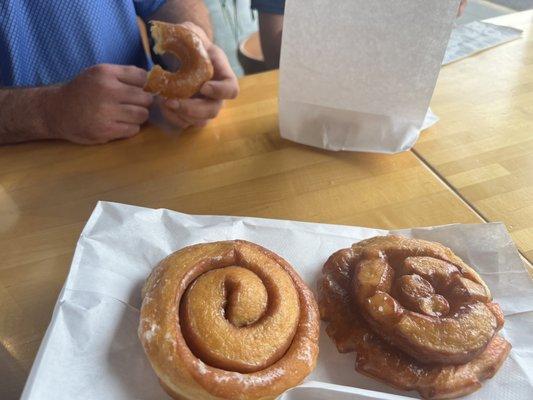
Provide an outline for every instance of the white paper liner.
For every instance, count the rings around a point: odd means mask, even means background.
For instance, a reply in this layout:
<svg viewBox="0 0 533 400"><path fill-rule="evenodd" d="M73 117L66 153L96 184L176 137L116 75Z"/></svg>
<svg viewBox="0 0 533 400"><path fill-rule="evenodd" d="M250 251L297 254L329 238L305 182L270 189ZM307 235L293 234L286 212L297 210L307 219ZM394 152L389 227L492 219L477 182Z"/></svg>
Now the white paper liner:
<svg viewBox="0 0 533 400"><path fill-rule="evenodd" d="M239 238L255 242L272 250L289 261L314 291L322 265L331 253L356 241L390 232L385 230L289 221L219 216L193 216L162 209L156 210L100 201L96 206L79 239L68 277L56 305L51 322L42 343L24 390L22 399L166 399L137 339L137 331L141 286L155 264L170 253L190 244ZM528 399L533 391L533 286L516 249L503 224L493 223L409 229L391 232L440 242L450 247L481 274L506 315L506 323L502 333L514 346L510 357L495 377L484 384L481 390L467 397L471 400L492 398L502 400ZM318 366L305 383L283 395L284 400L342 399L404 399L416 397L416 393L399 392L354 371L354 354L339 354L322 328Z"/></svg>

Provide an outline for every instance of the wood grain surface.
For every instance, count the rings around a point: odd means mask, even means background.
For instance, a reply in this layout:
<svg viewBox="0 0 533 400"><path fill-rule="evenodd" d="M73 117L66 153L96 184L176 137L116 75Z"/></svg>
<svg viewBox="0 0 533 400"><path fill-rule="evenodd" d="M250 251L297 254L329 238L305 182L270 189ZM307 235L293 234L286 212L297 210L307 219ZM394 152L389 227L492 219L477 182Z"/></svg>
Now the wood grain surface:
<svg viewBox="0 0 533 400"><path fill-rule="evenodd" d="M441 117L441 121L423 134L414 151L429 165L481 215L488 221L503 221L525 257L533 262L533 10L494 18L490 22L515 27L524 30L522 38L502 45L445 67L442 69L432 103L433 111Z"/></svg>

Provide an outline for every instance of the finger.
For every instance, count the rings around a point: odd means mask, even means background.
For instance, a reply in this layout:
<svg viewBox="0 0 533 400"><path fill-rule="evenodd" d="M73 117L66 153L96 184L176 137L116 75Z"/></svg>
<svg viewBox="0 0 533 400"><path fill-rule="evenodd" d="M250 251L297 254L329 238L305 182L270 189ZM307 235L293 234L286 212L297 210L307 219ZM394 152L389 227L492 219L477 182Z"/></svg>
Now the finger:
<svg viewBox="0 0 533 400"><path fill-rule="evenodd" d="M194 127L201 128L206 126L209 122L209 120L204 120L197 122L193 124Z"/></svg>
<svg viewBox="0 0 533 400"><path fill-rule="evenodd" d="M125 138L130 137L137 135L140 131L140 125L137 124L119 123L118 126L119 131L121 135L121 137Z"/></svg>
<svg viewBox="0 0 533 400"><path fill-rule="evenodd" d="M165 107L161 107L161 112L165 120L172 125L180 129L184 129L192 125L192 123L183 119L180 115L177 114L173 111Z"/></svg>
<svg viewBox="0 0 533 400"><path fill-rule="evenodd" d="M149 115L149 110L145 107L135 105L131 105L121 105L118 111L117 116L117 120L123 123L136 124L142 124L148 119Z"/></svg>
<svg viewBox="0 0 533 400"><path fill-rule="evenodd" d="M216 46L211 47L209 53L214 69L214 79L204 84L200 90L200 93L207 97L218 99L233 99L238 95L239 89L238 81L234 73L224 52Z"/></svg>
<svg viewBox="0 0 533 400"><path fill-rule="evenodd" d="M148 107L152 104L154 99L154 95L146 92L140 88L133 86L124 84L121 89L120 102L123 104L130 104L144 107Z"/></svg>
<svg viewBox="0 0 533 400"><path fill-rule="evenodd" d="M213 65L214 71L214 77L216 80L230 78L235 76L234 72L224 51L219 47L213 44L208 51L209 56Z"/></svg>
<svg viewBox="0 0 533 400"><path fill-rule="evenodd" d="M212 99L217 99L221 100L228 99L232 99L236 98L239 92L239 88L237 80L232 78L226 78L228 79L216 81L214 80L205 83L202 87L200 91L201 94Z"/></svg>
<svg viewBox="0 0 533 400"><path fill-rule="evenodd" d="M205 120L199 119L192 117L188 115L180 108L183 100L179 101L180 100L170 100L165 103L161 106L163 107L169 115L172 115L174 116L184 123L185 123L187 127L190 126L195 125Z"/></svg>
<svg viewBox="0 0 533 400"><path fill-rule="evenodd" d="M196 121L185 113L181 111L181 105L183 100L172 99L170 100L164 100L162 104L162 109L164 109L169 115L172 114L178 117L183 121L187 123L187 125L193 125Z"/></svg>
<svg viewBox="0 0 533 400"><path fill-rule="evenodd" d="M173 103L167 106L179 114L196 121L215 118L218 114L223 105L223 101L203 98L194 98L192 99L180 100L178 108L172 108Z"/></svg>
<svg viewBox="0 0 533 400"><path fill-rule="evenodd" d="M121 122L115 122L110 129L108 134L98 139L98 143L105 143L114 140L123 138L127 138L136 135L140 130L140 125L136 124L132 124Z"/></svg>
<svg viewBox="0 0 533 400"><path fill-rule="evenodd" d="M134 66L117 66L117 77L120 82L142 88L145 84L147 80L147 71L141 68Z"/></svg>
<svg viewBox="0 0 533 400"><path fill-rule="evenodd" d="M466 5L467 1L465 0L461 0L461 1L458 12L457 16L459 17L462 16L463 13L465 9L467 4Z"/></svg>

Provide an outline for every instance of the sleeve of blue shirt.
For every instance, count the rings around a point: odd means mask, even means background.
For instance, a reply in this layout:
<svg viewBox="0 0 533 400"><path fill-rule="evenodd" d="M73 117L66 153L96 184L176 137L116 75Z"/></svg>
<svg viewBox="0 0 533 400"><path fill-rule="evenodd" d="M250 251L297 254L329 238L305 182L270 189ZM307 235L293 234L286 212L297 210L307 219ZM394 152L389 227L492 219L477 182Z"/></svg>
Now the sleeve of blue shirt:
<svg viewBox="0 0 533 400"><path fill-rule="evenodd" d="M260 12L283 15L284 13L285 0L251 0L251 8L259 11Z"/></svg>
<svg viewBox="0 0 533 400"><path fill-rule="evenodd" d="M146 22L152 14L166 2L166 0L133 0L134 5L137 15L143 19Z"/></svg>

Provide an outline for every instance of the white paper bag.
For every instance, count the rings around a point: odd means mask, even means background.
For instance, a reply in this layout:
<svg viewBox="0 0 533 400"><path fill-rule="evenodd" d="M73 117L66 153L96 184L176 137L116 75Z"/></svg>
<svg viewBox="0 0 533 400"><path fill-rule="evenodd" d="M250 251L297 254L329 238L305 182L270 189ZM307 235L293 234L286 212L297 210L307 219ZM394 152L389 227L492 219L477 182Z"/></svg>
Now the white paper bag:
<svg viewBox="0 0 533 400"><path fill-rule="evenodd" d="M375 0L287 0L285 11L280 71L280 91L279 112L281 136L297 142L330 150L344 150L392 153L408 150L416 141L424 121L459 5L459 0Z"/></svg>

